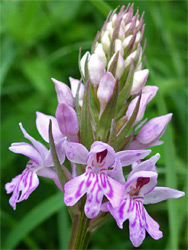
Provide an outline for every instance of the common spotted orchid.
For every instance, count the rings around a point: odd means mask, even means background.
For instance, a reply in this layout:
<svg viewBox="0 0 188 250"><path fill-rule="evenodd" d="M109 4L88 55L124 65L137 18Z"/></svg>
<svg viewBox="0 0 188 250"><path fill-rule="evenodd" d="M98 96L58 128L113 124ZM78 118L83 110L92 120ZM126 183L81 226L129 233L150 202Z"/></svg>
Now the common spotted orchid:
<svg viewBox="0 0 188 250"><path fill-rule="evenodd" d="M159 230L159 226L157 222L151 218L144 207L144 204L156 203L170 198L178 198L183 196L184 192L164 187L156 187L158 174L157 175L155 164L161 155L157 154L148 160L141 162L140 160L137 164L133 164L134 168L130 173L125 184L124 198L121 203L119 207L114 208L110 203L105 203L102 208L102 211L109 211L115 219L118 225L122 230L124 221L129 220L129 231L130 239L133 245L137 247L141 245L145 237L145 231L147 231L150 236L156 240L157 240L163 236L162 232Z"/></svg>
<svg viewBox="0 0 188 250"><path fill-rule="evenodd" d="M66 155L69 160L74 163L86 165L86 169L85 173L81 175L74 178L65 184L65 190L64 201L67 206L72 206L87 192L87 198L84 209L85 213L88 218L93 218L97 216L100 210L101 204L104 196L108 199L112 207L117 207L120 205L124 191L124 185L113 179L116 176L110 177L110 167L112 172L115 165L118 173L117 180L122 179L122 172L118 170L122 165L124 166L134 162L135 161L143 158L149 154L151 150L131 151L124 151L116 153L112 147L105 143L97 141L92 144L89 152L83 145L76 143L66 142L65 147Z"/></svg>

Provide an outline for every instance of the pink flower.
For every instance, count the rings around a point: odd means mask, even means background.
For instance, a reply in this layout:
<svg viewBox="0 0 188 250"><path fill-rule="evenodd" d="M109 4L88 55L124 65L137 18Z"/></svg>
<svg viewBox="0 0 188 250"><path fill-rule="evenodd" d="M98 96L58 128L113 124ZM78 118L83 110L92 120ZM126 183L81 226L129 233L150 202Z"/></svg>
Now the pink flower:
<svg viewBox="0 0 188 250"><path fill-rule="evenodd" d="M125 191L124 198L121 203L119 207L114 207L109 203L105 203L102 207L102 211L109 211L115 219L118 225L122 230L124 221L128 219L129 221L129 229L130 239L133 245L137 247L141 245L145 237L145 230L149 233L151 237L157 240L163 236L161 231L159 230L159 226L157 222L152 219L145 209L143 204L155 203L171 198L178 198L184 195L184 192L164 187L156 187L157 183L157 174L155 164L159 158L160 154L157 154L148 160L138 163L132 170L127 179L125 186Z"/></svg>
<svg viewBox="0 0 188 250"><path fill-rule="evenodd" d="M116 153L112 147L105 143L97 141L92 144L89 153L87 150L82 144L77 143L65 142L65 149L67 158L72 162L86 165L86 169L85 173L72 179L65 184L65 188L64 201L67 206L72 206L87 192L87 197L84 209L85 213L88 218L92 218L96 217L100 210L100 209L104 195L108 199L112 207L118 207L120 204L124 195L124 185L118 181L120 181L123 179L123 175L121 166L128 165L137 160L143 158L150 153L150 150L132 151L124 151ZM110 167L113 170L109 170Z"/></svg>

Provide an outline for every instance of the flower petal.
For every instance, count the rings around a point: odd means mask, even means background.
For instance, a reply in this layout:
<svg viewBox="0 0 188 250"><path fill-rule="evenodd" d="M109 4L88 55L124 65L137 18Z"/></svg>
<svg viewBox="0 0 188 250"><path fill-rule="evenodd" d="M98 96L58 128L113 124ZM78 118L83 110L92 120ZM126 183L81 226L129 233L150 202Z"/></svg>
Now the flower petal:
<svg viewBox="0 0 188 250"><path fill-rule="evenodd" d="M88 151L82 144L78 143L70 142L66 141L65 144L65 149L66 155L69 160L74 163L82 164L86 164L86 160L88 153Z"/></svg>
<svg viewBox="0 0 188 250"><path fill-rule="evenodd" d="M74 109L66 104L64 103L62 103L58 105L56 111L56 116L60 131L66 136L70 139L74 141L78 141L77 134L79 129L78 126L78 122L77 115Z"/></svg>
<svg viewBox="0 0 188 250"><path fill-rule="evenodd" d="M10 147L9 146L9 150L15 153L22 154L26 156L36 163L37 164L39 165L43 163L43 160L41 156L37 150L31 145L27 143L23 142L19 143L12 143Z"/></svg>
<svg viewBox="0 0 188 250"><path fill-rule="evenodd" d="M87 217L91 219L92 218L96 217L100 211L100 209L103 197L103 193L101 188L99 184L98 177L98 175L93 175L93 178L92 183L88 188L87 195L87 199L84 208L85 213Z"/></svg>
<svg viewBox="0 0 188 250"><path fill-rule="evenodd" d="M135 172L133 175L129 176L128 177L127 182L125 186L126 190L126 193L129 193L132 188L137 186L138 185L140 186L139 191L138 197L139 196L143 196L148 193L150 192L156 187L157 183L157 178L158 174L156 172L148 171L138 171L140 172ZM145 180L149 180L146 182L145 184ZM138 182L139 180L139 184Z"/></svg>
<svg viewBox="0 0 188 250"><path fill-rule="evenodd" d="M127 166L131 164L136 161L144 158L151 153L151 150L124 150L126 151L121 151L116 153L116 157L121 161L121 165L123 166Z"/></svg>
<svg viewBox="0 0 188 250"><path fill-rule="evenodd" d="M105 175L107 174L103 173L100 173L99 176L99 184L104 194L108 200L109 200L113 207L118 207L123 199L124 198L124 194L125 186L120 183Z"/></svg>
<svg viewBox="0 0 188 250"><path fill-rule="evenodd" d="M155 165L159 158L160 158L160 154L158 152L157 154L153 156L149 159L139 163L135 166L134 167L132 171L130 172L129 177L129 178L135 173L141 171L151 171L156 172L156 167Z"/></svg>
<svg viewBox="0 0 188 250"><path fill-rule="evenodd" d="M167 199L174 198L179 198L185 195L185 193L184 192L169 188L165 187L156 187L149 193L144 196L144 204L152 204L160 202Z"/></svg>
<svg viewBox="0 0 188 250"><path fill-rule="evenodd" d="M39 132L42 138L47 142L49 142L49 125L50 119L52 122L52 132L54 140L55 141L56 141L63 138L63 136L59 128L56 118L52 116L48 115L46 115L40 112L36 112L37 117L36 121L36 125Z"/></svg>
<svg viewBox="0 0 188 250"><path fill-rule="evenodd" d="M23 129L22 123L19 123L20 128L22 132L24 135L24 137L30 141L41 156L43 158L45 158L48 151L47 149L43 144L36 140L28 134L24 128Z"/></svg>
<svg viewBox="0 0 188 250"><path fill-rule="evenodd" d="M58 103L65 103L70 106L73 107L74 107L74 99L71 92L70 88L64 83L53 78L51 78L55 85L55 87L57 95Z"/></svg>
<svg viewBox="0 0 188 250"><path fill-rule="evenodd" d="M134 202L133 209L131 213L129 215L129 231L130 239L132 243L135 247L139 247L142 243L145 237L145 222L143 217L144 209L142 202Z"/></svg>
<svg viewBox="0 0 188 250"><path fill-rule="evenodd" d="M156 240L157 240L163 237L163 235L161 231L159 229L159 225L156 221L152 219L145 209L144 208L145 220L145 227L147 231L150 235L150 236Z"/></svg>

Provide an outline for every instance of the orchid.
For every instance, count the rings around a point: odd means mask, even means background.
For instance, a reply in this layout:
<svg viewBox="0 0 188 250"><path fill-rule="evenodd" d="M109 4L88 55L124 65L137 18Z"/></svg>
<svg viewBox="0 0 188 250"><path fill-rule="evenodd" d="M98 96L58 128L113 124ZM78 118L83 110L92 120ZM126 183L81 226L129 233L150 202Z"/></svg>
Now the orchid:
<svg viewBox="0 0 188 250"><path fill-rule="evenodd" d="M10 205L16 210L16 203L27 199L32 192L36 189L39 184L38 175L43 177L52 179L60 190L62 189L57 173L53 169L49 168L54 165L52 159L50 151L42 144L29 135L23 127L21 123L19 125L22 132L25 138L29 140L33 145L24 142L12 143L9 150L15 153L22 154L26 156L30 159L27 164L25 170L19 175L12 179L12 181L6 184L5 188L8 194L12 192L13 193L9 201ZM39 131L44 139L48 141L48 137L46 128L47 128L46 120L53 119L53 131L57 142L56 145L56 149L58 153L61 163L63 163L65 158L65 153L64 149L62 145L64 138L58 129L57 122L55 118L51 116L47 116L43 114L38 112L37 115L37 126ZM21 194L19 198L20 191Z"/></svg>
<svg viewBox="0 0 188 250"><path fill-rule="evenodd" d="M102 208L103 211L109 211L115 219L119 228L123 228L124 221L129 220L129 229L130 239L133 245L137 247L141 245L145 237L145 229L150 235L150 236L156 240L160 239L163 235L159 228L158 223L152 219L145 209L143 205L156 203L170 198L178 198L183 196L185 193L174 189L163 187L156 187L158 174L157 175L155 164L161 155L157 154L146 161L141 162L135 165L133 169L130 173L125 184L124 198L121 203L119 207L114 208L110 203L105 203Z"/></svg>
<svg viewBox="0 0 188 250"><path fill-rule="evenodd" d="M24 142L13 143L9 148L12 152L25 155L29 158L24 171L5 185L6 193L13 193L9 202L15 211L17 203L27 199L30 195L39 185L39 176L52 179L64 196L64 201L72 220L72 231L68 249L86 249L91 235L101 226L105 223L109 215L115 219L118 225L122 230L124 221L129 220L129 233L132 244L136 247L141 246L147 230L151 237L157 240L163 236L157 222L153 220L144 208L144 204L156 203L171 198L179 198L183 196L184 192L165 187L157 187L157 180L158 176L156 163L161 155L157 154L146 159L151 152L150 147L162 144L160 139L172 117L172 113L153 118L147 122L147 118L143 121L147 106L157 93L159 87L146 84L149 73L149 69L144 69L143 55L146 45L142 45L144 29L143 15L139 18L138 10L133 16L133 5L126 7L122 6L119 11L110 12L100 32L98 32L92 46L91 52L87 51L81 58L81 49L79 56L80 81L69 76L70 88L64 83L52 78L57 96L57 105L55 117L37 111L36 127L43 140L49 145L49 149L29 135L20 123L21 130L25 138L29 140L31 144ZM132 166L129 174L127 169L122 169L127 166Z"/></svg>
<svg viewBox="0 0 188 250"><path fill-rule="evenodd" d="M126 151L115 153L114 149L107 144L102 142L97 141L92 144L89 153L83 145L76 143L66 142L65 146L66 156L70 161L75 163L87 165L85 173L79 176L74 178L65 184L65 190L64 201L67 206L72 206L87 192L87 198L85 206L85 213L88 218L96 217L100 210L101 205L104 194L108 200L109 200L113 207L118 207L121 201L122 197L124 193L124 186L120 183L109 176L108 169L113 168L117 161L119 169L122 164L125 166L139 159L143 158L150 153L150 150L132 151ZM118 178L122 178L122 172L119 172Z"/></svg>

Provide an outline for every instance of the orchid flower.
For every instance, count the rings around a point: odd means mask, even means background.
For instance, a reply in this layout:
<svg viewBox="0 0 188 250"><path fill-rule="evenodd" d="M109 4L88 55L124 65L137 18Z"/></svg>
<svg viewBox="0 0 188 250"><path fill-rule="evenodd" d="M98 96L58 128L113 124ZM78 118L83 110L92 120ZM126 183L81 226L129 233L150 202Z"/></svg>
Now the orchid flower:
<svg viewBox="0 0 188 250"><path fill-rule="evenodd" d="M109 168L114 168L115 166L118 172L118 176L115 178L122 179L122 171L118 171L121 165L128 165L137 160L143 158L150 153L150 150L132 151L124 151L116 153L112 147L105 143L97 141L92 144L89 152L82 144L69 142L65 142L65 147L66 155L69 160L74 163L82 164L86 165L85 173L72 179L65 184L65 188L64 201L67 206L72 206L87 192L87 197L84 209L85 213L88 218L92 218L96 217L100 210L101 204L104 195L108 199L112 207L118 207L122 199L124 192L124 185L114 179L115 175L111 174Z"/></svg>
<svg viewBox="0 0 188 250"><path fill-rule="evenodd" d="M50 151L42 144L29 135L23 127L20 122L20 128L25 138L29 140L33 145L24 142L12 143L9 150L15 153L22 154L26 156L30 159L27 164L25 170L19 175L12 179L12 181L6 184L5 188L8 193L14 192L9 200L10 205L12 206L15 211L16 207L16 203L27 199L32 192L36 189L39 184L38 176L40 176L52 179L60 190L63 191L56 172L52 169L50 167L54 165L52 160ZM44 140L48 141L48 132L47 127L49 123L46 122L52 119L52 129L54 137L56 141L56 149L60 162L63 163L65 158L65 153L64 149L62 145L65 139L62 135L58 129L56 120L54 117L45 115L37 111L37 127L40 133Z"/></svg>
<svg viewBox="0 0 188 250"><path fill-rule="evenodd" d="M145 237L145 230L149 233L151 237L157 240L163 236L162 232L159 230L159 226L157 222L151 218L144 207L144 204L156 203L170 198L178 198L184 195L184 192L179 191L174 189L163 187L156 187L157 183L157 175L155 164L161 155L157 154L148 160L135 164L127 179L125 186L124 198L121 203L119 207L114 208L110 203L105 203L102 208L102 211L109 211L115 219L119 228L123 229L123 224L125 220L129 219L129 229L130 239L133 245L137 247L141 245Z"/></svg>

